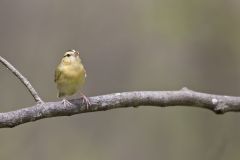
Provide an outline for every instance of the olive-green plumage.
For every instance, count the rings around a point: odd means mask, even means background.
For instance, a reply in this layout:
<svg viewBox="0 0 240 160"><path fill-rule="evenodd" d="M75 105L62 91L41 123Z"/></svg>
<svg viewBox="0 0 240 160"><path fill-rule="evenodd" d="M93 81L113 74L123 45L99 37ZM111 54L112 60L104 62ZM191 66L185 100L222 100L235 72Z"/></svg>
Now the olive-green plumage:
<svg viewBox="0 0 240 160"><path fill-rule="evenodd" d="M57 67L55 71L55 78L54 80L57 85L58 91L58 97L63 97L72 95L78 91L83 85L85 81L86 76L86 72L83 65L82 66L81 60L79 56L79 52L78 52L74 50L70 50L65 53L60 63Z"/></svg>

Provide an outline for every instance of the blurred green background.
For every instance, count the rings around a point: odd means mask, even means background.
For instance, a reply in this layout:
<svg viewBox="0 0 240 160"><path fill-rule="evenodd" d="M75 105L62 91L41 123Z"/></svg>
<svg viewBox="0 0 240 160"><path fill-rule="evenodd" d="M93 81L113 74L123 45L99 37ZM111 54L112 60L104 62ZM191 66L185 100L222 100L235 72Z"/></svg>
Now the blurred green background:
<svg viewBox="0 0 240 160"><path fill-rule="evenodd" d="M45 101L57 101L56 94L57 90L53 80L55 67L59 62L64 52L69 49L79 50L88 74L87 81L83 91L86 95L91 96L125 91L142 90L177 90L185 86L195 91L240 96L240 2L236 0L138 0L70 0L66 1L60 0L25 0L17 1L0 0L0 55L4 57L26 76ZM46 119L31 123L24 124L12 129L0 129L0 159L17 160L54 160L76 160L80 159L93 160L171 160L175 159L180 160L238 160L240 156L240 113L228 113L224 115L217 115L207 110L189 107L168 107L163 109L155 107L141 107L136 109L132 108L111 110L109 111ZM22 84L4 67L0 64L0 111L4 112L14 110L33 105L33 99Z"/></svg>

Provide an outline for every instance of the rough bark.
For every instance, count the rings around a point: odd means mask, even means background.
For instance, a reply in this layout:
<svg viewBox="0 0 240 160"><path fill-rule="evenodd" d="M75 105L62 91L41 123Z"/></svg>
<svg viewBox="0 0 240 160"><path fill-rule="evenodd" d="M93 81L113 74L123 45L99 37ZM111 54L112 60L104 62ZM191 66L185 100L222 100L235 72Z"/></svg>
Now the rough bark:
<svg viewBox="0 0 240 160"><path fill-rule="evenodd" d="M14 111L4 113L0 113L0 128L4 128L13 127L25 123L35 121L41 119L60 116L69 116L82 113L91 112L102 111L119 108L146 106L166 107L171 106L185 106L198 107L210 110L218 114L221 114L232 111L232 112L236 112L240 111L240 97L223 96L201 93L192 91L185 88L179 91L149 91L129 92L117 93L93 97L89 97L90 103L91 101L91 106L87 108L87 106L83 103L83 99L79 99L69 100L73 105L64 105L63 101L53 102L47 102L43 104L38 104L31 107L21 109Z"/></svg>

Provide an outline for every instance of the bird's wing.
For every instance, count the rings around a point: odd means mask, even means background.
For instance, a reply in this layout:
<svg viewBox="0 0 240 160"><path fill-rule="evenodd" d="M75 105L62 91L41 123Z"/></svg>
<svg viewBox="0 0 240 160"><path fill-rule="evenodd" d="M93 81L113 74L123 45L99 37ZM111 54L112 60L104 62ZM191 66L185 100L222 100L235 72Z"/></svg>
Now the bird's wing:
<svg viewBox="0 0 240 160"><path fill-rule="evenodd" d="M59 78L62 72L61 71L58 66L55 71L54 83L55 82L59 79Z"/></svg>

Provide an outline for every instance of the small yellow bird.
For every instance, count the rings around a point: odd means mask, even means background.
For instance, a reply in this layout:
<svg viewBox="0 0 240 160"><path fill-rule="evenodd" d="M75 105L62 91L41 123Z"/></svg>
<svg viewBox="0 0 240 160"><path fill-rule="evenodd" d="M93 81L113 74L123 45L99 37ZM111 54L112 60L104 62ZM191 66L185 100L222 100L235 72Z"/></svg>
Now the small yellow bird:
<svg viewBox="0 0 240 160"><path fill-rule="evenodd" d="M57 67L55 71L55 78L54 80L57 85L58 93L58 97L63 97L69 96L74 94L82 87L85 82L86 76L86 72L84 67L79 56L79 52L74 50L68 50L64 55L60 63ZM90 106L90 102L88 98L85 95L81 93L82 97L86 104L88 109L88 106ZM65 105L70 105L71 103L64 98L63 99L64 106Z"/></svg>

